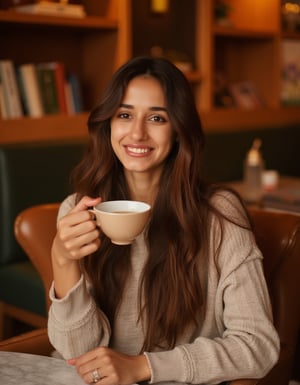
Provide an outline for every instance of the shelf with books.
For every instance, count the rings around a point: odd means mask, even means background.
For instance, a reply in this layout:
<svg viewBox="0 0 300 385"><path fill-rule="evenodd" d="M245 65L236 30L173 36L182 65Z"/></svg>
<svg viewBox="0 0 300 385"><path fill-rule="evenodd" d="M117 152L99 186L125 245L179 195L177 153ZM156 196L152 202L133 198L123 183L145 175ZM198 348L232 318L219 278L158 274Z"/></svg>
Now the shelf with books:
<svg viewBox="0 0 300 385"><path fill-rule="evenodd" d="M84 132L82 115L86 118L87 113L81 113L82 109L89 111L94 107L113 72L130 57L129 0L107 0L99 3L92 0L83 0L82 3L86 11L87 17L72 17L30 14L7 10L0 11L0 59L10 59L17 69L27 64L36 67L46 63L62 63L65 70L66 79L65 90L68 101L68 109L73 108L72 112L61 111L57 114L48 112L51 115L40 114L29 117L25 114L23 118L0 119L0 143L11 141L34 140L36 134L37 140L54 140L63 136L73 137ZM71 101L69 96L73 87L78 90L79 86L82 92L81 97Z"/></svg>
<svg viewBox="0 0 300 385"><path fill-rule="evenodd" d="M39 117L50 114L66 114L71 115L83 112L84 106L81 85L78 76L73 72L67 74L64 63L59 61L32 63L25 63L17 66L10 60L0 60L0 90L1 96L0 116L4 119L19 118L23 116L35 117Z"/></svg>

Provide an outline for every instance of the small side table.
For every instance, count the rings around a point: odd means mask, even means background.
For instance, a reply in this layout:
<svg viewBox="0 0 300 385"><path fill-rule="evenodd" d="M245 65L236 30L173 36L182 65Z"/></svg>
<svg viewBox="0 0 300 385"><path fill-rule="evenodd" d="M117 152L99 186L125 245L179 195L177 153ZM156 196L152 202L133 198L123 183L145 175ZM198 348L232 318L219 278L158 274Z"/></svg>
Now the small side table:
<svg viewBox="0 0 300 385"><path fill-rule="evenodd" d="M292 212L300 215L300 178L284 176L280 176L278 187L272 191L264 191L263 196L261 201L254 204L249 204L249 206L253 206L268 210L276 210ZM225 184L232 188L239 193L244 200L245 194L245 187L242 181L232 181Z"/></svg>

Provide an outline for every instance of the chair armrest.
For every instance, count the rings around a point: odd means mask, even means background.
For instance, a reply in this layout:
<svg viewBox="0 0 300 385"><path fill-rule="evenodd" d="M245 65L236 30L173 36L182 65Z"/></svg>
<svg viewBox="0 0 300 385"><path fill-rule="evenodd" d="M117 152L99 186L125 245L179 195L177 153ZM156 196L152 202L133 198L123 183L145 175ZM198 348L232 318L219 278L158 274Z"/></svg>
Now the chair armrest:
<svg viewBox="0 0 300 385"><path fill-rule="evenodd" d="M39 329L24 333L23 334L0 341L0 351L11 351L25 353L35 354L49 356L54 349L50 343L48 337L47 328L42 328L44 329Z"/></svg>

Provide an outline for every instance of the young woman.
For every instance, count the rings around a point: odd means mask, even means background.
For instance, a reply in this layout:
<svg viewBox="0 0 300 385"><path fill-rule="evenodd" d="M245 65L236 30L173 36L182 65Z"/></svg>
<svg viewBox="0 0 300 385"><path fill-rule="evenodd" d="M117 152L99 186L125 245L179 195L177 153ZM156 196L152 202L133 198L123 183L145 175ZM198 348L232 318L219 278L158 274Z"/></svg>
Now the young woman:
<svg viewBox="0 0 300 385"><path fill-rule="evenodd" d="M58 228L52 250L54 281L50 294L53 302L49 314L49 337L56 350L73 365L86 383L96 382L105 385L128 384L145 381L152 383L171 383L214 384L239 378L260 378L272 368L278 357L279 343L277 334L273 326L269 298L262 267L262 256L255 243L245 208L239 198L232 192L205 182L201 176L204 135L191 90L185 76L167 60L141 57L132 59L115 73L99 105L91 113L88 121L89 141L87 152L73 174L76 192L62 203L58 220ZM96 225L92 214L88 209L103 200L129 199L147 202L152 206L151 218L144 231L131 246L119 246L112 244Z"/></svg>

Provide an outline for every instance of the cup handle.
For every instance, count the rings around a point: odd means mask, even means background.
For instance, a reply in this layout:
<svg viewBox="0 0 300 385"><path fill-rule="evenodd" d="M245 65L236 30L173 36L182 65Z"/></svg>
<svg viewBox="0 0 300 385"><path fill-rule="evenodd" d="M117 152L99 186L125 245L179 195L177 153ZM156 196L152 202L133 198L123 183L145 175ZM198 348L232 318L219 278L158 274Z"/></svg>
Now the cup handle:
<svg viewBox="0 0 300 385"><path fill-rule="evenodd" d="M94 219L97 223L98 225L97 217L95 213L94 207L93 209L88 209L88 211L92 213L94 215Z"/></svg>

